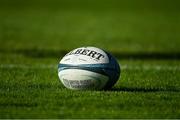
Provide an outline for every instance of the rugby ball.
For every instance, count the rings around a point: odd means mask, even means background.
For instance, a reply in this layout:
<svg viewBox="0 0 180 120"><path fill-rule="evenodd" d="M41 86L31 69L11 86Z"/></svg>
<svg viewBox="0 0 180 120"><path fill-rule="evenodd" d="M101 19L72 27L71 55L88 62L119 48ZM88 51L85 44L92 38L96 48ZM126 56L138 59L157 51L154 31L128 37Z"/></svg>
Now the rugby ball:
<svg viewBox="0 0 180 120"><path fill-rule="evenodd" d="M78 90L87 89L108 89L112 87L117 81L119 79L120 73L120 67L118 63L114 57L112 55L105 51L101 49L94 47L81 47L76 49L75 49L66 54L59 63L58 68L58 75L60 80L64 86L70 89Z"/></svg>

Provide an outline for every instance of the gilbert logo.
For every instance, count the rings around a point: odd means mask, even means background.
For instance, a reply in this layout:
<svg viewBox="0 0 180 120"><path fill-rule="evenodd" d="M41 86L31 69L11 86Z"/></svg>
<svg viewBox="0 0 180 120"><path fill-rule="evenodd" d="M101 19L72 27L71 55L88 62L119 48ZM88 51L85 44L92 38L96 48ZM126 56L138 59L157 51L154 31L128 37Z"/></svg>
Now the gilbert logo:
<svg viewBox="0 0 180 120"><path fill-rule="evenodd" d="M99 59L106 57L104 55L98 52L84 48L79 48L81 49L76 49L72 51L65 55L65 56L79 54L80 55L84 55L89 56L98 60L101 60Z"/></svg>

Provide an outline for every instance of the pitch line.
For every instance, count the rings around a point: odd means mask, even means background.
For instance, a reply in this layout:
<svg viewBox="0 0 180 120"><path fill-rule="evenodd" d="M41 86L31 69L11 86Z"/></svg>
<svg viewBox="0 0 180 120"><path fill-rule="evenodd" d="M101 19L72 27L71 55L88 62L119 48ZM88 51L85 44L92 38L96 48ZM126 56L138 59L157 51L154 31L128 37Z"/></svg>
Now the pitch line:
<svg viewBox="0 0 180 120"><path fill-rule="evenodd" d="M170 66L156 65L138 65L140 66L136 65L131 65L133 66L128 65L124 65L120 68L123 70L123 69L126 70L176 70L180 71L180 66Z"/></svg>
<svg viewBox="0 0 180 120"><path fill-rule="evenodd" d="M15 68L28 69L50 69L57 68L57 66L52 64L46 65L47 64L36 65L32 65L18 64L0 64L0 68Z"/></svg>
<svg viewBox="0 0 180 120"><path fill-rule="evenodd" d="M180 71L180 66L173 66L175 65L171 66L157 65L121 65L120 68L121 66L121 70L176 70ZM58 67L58 65L52 64L47 64L49 65L45 64L37 65L33 65L17 64L0 64L0 68L2 69L3 68L14 69L12 68L28 69L57 69Z"/></svg>

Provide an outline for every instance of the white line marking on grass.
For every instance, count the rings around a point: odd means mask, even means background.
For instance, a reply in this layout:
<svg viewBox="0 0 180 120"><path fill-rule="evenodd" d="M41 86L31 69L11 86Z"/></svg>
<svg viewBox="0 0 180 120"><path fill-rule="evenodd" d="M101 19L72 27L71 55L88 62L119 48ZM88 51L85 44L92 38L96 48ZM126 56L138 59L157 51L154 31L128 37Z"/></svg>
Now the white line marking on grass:
<svg viewBox="0 0 180 120"><path fill-rule="evenodd" d="M51 65L53 64L45 65L47 64L36 65L32 65L18 64L2 64L1 63L0 68L15 68L28 69L52 69L57 68L57 65Z"/></svg>
<svg viewBox="0 0 180 120"><path fill-rule="evenodd" d="M121 66L121 70L178 70L178 71L180 70L180 66L169 66L165 65L167 66L161 65L138 65L140 66L136 65L121 65L120 68ZM17 64L0 64L0 68L9 68L9 69L13 68L28 69L57 69L58 67L58 65L52 64L47 64L33 65Z"/></svg>
<svg viewBox="0 0 180 120"><path fill-rule="evenodd" d="M167 66L161 65L138 65L140 66L136 65L131 65L133 66L126 65L124 65L120 68L123 70L180 70L180 66L168 66L166 65Z"/></svg>

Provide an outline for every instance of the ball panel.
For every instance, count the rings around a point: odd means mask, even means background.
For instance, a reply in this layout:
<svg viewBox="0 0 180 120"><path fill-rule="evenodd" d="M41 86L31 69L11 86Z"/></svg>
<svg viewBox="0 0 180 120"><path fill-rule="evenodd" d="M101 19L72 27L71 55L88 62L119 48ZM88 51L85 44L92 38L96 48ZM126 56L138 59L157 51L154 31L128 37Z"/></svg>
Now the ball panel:
<svg viewBox="0 0 180 120"><path fill-rule="evenodd" d="M58 73L58 75L61 81L67 88L74 89L102 89L106 84L109 78L107 77L109 76L102 75L98 73L93 72L85 70L75 69L65 69L67 70L63 70Z"/></svg>
<svg viewBox="0 0 180 120"><path fill-rule="evenodd" d="M108 65L110 64L81 64L77 65L65 64L59 64L58 67L58 71L61 71L67 69L78 69L90 71L98 73L103 75L110 76L110 74L106 74L108 73L105 71L109 70L107 71L114 71L113 67L111 66Z"/></svg>
<svg viewBox="0 0 180 120"><path fill-rule="evenodd" d="M98 48L92 47L80 47L82 48L78 48L73 50L66 54L60 62L62 64L77 64L75 65L80 64L93 64L104 63L108 63L109 61L107 54L102 50Z"/></svg>
<svg viewBox="0 0 180 120"><path fill-rule="evenodd" d="M109 77L109 79L105 87L105 89L111 88L118 80L120 76L120 67L117 61L112 55L107 52L106 53L108 56L110 62L109 62L107 66L111 66L111 69L106 69L105 73L106 71L106 73Z"/></svg>

